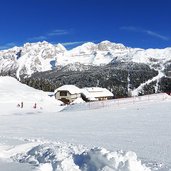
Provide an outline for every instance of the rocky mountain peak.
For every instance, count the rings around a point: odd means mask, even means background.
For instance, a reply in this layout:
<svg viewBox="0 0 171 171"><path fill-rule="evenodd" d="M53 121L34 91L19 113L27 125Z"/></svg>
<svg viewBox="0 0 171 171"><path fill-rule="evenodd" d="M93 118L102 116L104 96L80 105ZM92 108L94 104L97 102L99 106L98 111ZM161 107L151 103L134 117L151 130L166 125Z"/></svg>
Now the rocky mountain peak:
<svg viewBox="0 0 171 171"><path fill-rule="evenodd" d="M67 51L67 50L62 44L58 43L56 46L55 44L56 50L58 53L62 52L63 53Z"/></svg>
<svg viewBox="0 0 171 171"><path fill-rule="evenodd" d="M105 40L107 41L103 41L98 44L98 50L103 51L118 50L126 49L126 48L123 44L117 43L113 43L109 41Z"/></svg>

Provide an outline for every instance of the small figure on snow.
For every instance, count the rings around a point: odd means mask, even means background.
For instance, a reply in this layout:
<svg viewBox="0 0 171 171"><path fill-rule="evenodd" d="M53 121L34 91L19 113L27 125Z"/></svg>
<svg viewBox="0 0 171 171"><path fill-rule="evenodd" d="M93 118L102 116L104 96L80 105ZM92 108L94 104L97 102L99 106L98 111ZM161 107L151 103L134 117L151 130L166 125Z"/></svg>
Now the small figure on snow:
<svg viewBox="0 0 171 171"><path fill-rule="evenodd" d="M23 102L21 102L21 108L23 108Z"/></svg>
<svg viewBox="0 0 171 171"><path fill-rule="evenodd" d="M36 109L37 108L37 104L35 103L33 107L34 108Z"/></svg>

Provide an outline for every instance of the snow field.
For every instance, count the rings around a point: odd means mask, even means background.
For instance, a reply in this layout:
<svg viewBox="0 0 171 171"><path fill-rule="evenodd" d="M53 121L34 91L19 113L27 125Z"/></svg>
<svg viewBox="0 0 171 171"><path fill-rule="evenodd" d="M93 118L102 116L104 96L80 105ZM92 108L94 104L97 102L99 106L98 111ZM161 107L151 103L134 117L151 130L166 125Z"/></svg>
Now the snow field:
<svg viewBox="0 0 171 171"><path fill-rule="evenodd" d="M14 162L22 163L22 167L16 163L14 170L27 171L35 170L38 171L118 171L171 171L171 126L170 122L171 118L170 111L171 97L165 94L161 94L114 100L103 102L88 103L71 105L72 108L59 112L65 107L61 107L59 102L47 96L47 93L33 89L20 83L14 79L9 77L0 77L0 160L6 161L8 168L0 161L0 166L2 166L4 171L10 171ZM15 106L22 101L24 102L24 107L20 108ZM29 163L30 167L25 170L20 169L25 165L28 166ZM38 107L35 109L31 106L36 102Z"/></svg>

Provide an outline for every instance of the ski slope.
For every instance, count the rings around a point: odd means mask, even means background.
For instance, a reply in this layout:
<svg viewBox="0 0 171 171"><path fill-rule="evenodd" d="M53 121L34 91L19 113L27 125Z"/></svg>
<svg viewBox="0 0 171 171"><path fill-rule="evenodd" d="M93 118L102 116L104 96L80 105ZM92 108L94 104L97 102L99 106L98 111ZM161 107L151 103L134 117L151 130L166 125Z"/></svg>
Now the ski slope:
<svg viewBox="0 0 171 171"><path fill-rule="evenodd" d="M77 105L73 105L76 109L65 111L58 101L56 101L52 98L48 97L47 93L33 89L20 83L14 79L9 77L0 77L0 168L4 171L14 170L27 171L71 171L133 171L169 171L171 168L171 126L170 122L171 118L170 112L171 100L170 96L162 94L149 96L150 101L143 96L141 101L134 102L130 99L122 99L120 103L116 105L111 103L100 108L84 110L77 110ZM24 103L24 107L20 108L16 106L22 99ZM35 109L31 106L37 101L37 108Z"/></svg>
<svg viewBox="0 0 171 171"><path fill-rule="evenodd" d="M23 111L29 110L27 111L32 110L35 103L37 104L37 109L42 110L40 109L49 110L49 108L52 110L58 110L57 107L58 109L61 103L62 105L61 101L58 101L48 96L48 92L44 92L30 87L24 84L22 84L14 78L10 77L6 76L8 77L0 77L0 103L3 104L3 108L1 108L1 114L3 110L15 110L18 104L20 106L22 101L24 106Z"/></svg>

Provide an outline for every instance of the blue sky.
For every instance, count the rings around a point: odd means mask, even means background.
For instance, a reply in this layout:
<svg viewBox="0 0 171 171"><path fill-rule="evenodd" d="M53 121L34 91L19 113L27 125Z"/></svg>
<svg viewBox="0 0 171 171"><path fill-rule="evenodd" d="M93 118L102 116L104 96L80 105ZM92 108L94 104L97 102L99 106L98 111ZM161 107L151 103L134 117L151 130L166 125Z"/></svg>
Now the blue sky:
<svg viewBox="0 0 171 171"><path fill-rule="evenodd" d="M108 40L113 42L122 43L127 46L131 47L152 48L162 48L171 46L171 0L2 0L0 6L0 49L4 49L12 47L16 45L21 46L27 42L36 42L45 40L52 43L63 43L68 49L86 42L91 41L97 43L104 40Z"/></svg>

